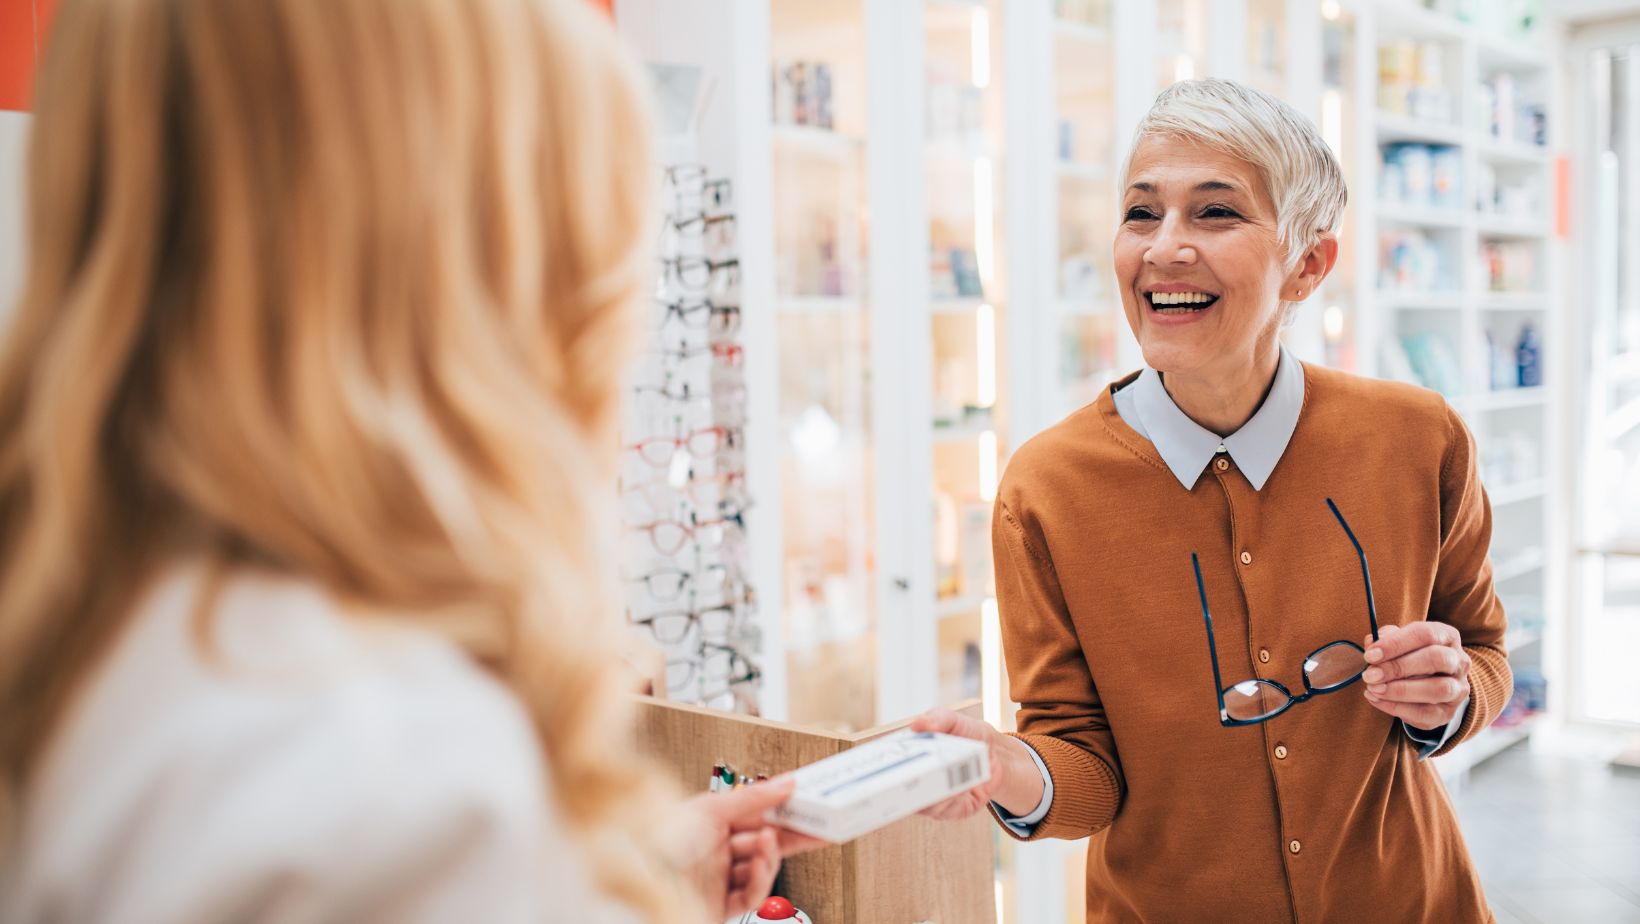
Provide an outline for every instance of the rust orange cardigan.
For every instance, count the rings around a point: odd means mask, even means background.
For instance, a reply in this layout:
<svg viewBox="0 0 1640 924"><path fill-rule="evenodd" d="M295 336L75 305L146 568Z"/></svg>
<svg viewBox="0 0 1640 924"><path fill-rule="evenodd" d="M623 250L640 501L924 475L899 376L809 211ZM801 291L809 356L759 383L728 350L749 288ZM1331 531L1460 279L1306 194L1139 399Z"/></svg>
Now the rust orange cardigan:
<svg viewBox="0 0 1640 924"><path fill-rule="evenodd" d="M1336 638L1360 642L1369 631L1365 594L1354 549L1324 504L1330 496L1348 520L1368 555L1380 624L1441 620L1459 629L1472 662L1469 711L1442 754L1489 726L1510 696L1512 680L1503 643L1505 622L1487 558L1492 516L1477 473L1474 441L1458 417L1436 393L1306 365L1305 402L1292 440L1263 490L1255 492L1234 465L1212 464L1186 492L1149 443L1121 420L1108 389L1093 403L1028 442L1013 457L998 493L994 537L1002 637L1020 737L1041 753L1054 782L1054 798L1031 838L1091 838L1087 868L1088 921L1161 922L1486 922L1492 920L1442 782L1395 721L1363 700L1364 683L1312 699L1259 726L1222 728L1190 555L1199 552L1225 684L1270 677L1301 693L1304 656Z"/></svg>

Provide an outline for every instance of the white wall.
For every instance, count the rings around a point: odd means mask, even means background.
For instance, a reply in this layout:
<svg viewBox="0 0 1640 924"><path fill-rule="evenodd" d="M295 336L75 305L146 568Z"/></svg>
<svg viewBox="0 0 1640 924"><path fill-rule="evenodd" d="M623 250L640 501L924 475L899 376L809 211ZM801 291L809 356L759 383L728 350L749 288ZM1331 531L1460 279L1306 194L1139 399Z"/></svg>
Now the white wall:
<svg viewBox="0 0 1640 924"><path fill-rule="evenodd" d="M30 119L27 115L0 110L0 322L8 317L20 286L23 263L23 218L25 191L23 167L26 135Z"/></svg>

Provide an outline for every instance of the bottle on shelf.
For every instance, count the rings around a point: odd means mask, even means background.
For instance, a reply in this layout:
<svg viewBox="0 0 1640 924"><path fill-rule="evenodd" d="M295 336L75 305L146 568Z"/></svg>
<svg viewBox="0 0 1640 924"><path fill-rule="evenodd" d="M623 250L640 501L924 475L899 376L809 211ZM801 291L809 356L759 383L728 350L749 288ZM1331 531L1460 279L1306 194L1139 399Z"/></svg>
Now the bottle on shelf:
<svg viewBox="0 0 1640 924"><path fill-rule="evenodd" d="M1526 322L1522 327L1516 350L1518 377L1518 385L1523 388L1540 386L1542 382L1540 347L1535 329L1530 322Z"/></svg>

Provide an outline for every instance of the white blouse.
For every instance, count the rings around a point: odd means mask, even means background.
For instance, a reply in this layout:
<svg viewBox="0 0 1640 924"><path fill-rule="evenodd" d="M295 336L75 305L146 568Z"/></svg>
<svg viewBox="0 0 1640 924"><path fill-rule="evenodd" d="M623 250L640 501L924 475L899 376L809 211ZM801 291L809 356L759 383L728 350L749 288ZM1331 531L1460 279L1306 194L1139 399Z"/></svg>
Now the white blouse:
<svg viewBox="0 0 1640 924"><path fill-rule="evenodd" d="M455 647L430 633L351 620L313 584L246 574L230 579L214 613L215 655L201 646L192 618L204 570L185 565L155 586L56 734L24 802L20 843L0 863L0 920L21 924L40 922L267 922L625 921L593 897L584 863L558 828L545 796L542 758L522 706Z"/></svg>

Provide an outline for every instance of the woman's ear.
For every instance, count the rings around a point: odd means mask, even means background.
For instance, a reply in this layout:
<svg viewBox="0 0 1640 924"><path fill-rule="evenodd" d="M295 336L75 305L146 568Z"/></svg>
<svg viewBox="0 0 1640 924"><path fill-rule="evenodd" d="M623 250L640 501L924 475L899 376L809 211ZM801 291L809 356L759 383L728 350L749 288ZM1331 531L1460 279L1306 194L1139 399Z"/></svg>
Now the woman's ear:
<svg viewBox="0 0 1640 924"><path fill-rule="evenodd" d="M1302 301L1315 291L1336 264L1339 252L1337 236L1331 232L1323 232L1305 253L1293 271L1283 292L1284 299L1288 301Z"/></svg>

